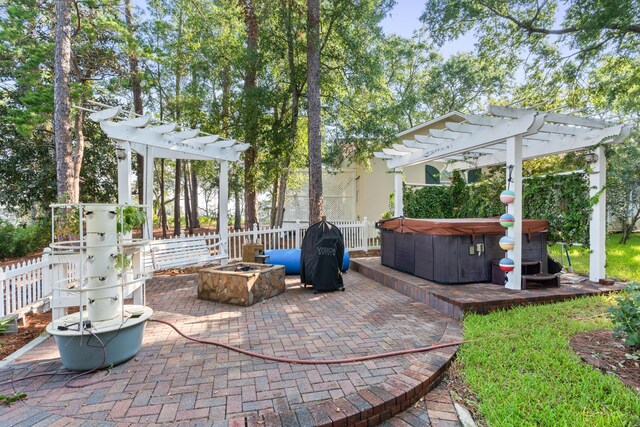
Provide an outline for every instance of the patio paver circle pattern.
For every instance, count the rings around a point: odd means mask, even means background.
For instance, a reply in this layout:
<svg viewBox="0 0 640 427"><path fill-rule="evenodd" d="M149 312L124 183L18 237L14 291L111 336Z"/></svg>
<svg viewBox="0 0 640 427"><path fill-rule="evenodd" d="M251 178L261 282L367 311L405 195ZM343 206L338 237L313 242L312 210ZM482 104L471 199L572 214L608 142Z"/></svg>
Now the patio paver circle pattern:
<svg viewBox="0 0 640 427"><path fill-rule="evenodd" d="M216 425L353 425L363 421L374 424L408 407L429 389L448 364L456 349L452 347L429 352L341 365L304 365L273 362L249 357L221 348L189 342L164 325L150 322L146 328L142 349L134 359L112 369L111 374L97 384L79 389L64 388L64 384L71 376L42 377L16 384L15 389L26 392L28 399L0 412L8 424L63 423L80 424L87 421L103 424L192 424L200 422ZM219 341L264 354L297 359L337 359L407 349L461 340L460 323L428 307L366 278L358 273L352 272L345 275L346 292L314 294L310 289L303 289L295 277L287 277L287 292L276 297L249 307L240 307L196 299L195 275L158 276L147 283L147 304L154 309L154 317L173 323L188 335ZM53 340L47 340L0 373L0 382L9 378L62 369Z"/></svg>

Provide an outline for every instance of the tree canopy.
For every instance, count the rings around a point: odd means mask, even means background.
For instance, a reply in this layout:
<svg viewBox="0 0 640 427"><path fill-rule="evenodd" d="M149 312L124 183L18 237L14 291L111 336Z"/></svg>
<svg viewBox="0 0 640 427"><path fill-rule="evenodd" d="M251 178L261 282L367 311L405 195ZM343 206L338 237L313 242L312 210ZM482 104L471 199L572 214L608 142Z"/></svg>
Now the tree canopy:
<svg viewBox="0 0 640 427"><path fill-rule="evenodd" d="M68 112L61 131L54 117L54 75L58 3L46 0L7 0L0 5L0 120L2 151L0 159L0 204L18 212L37 212L60 196L59 179L81 182L81 201L115 200L115 162L112 145L76 106L90 106L89 100L122 105L127 109L251 143L242 163L231 167L230 190L236 205L234 226L267 220L273 225L282 224L286 190L301 179L298 171L308 167L319 146L324 165L367 164L373 152L392 143L396 133L449 111L480 112L491 102L633 120L638 117L638 25L639 7L636 1L609 2L590 0L557 1L511 0L426 0L421 27L409 38L383 32L382 22L395 5L394 0L343 0L312 2L305 0L148 0L138 7L129 0L95 0L70 4L68 30L70 34ZM216 215L216 206L200 207L199 196L210 200L217 187L216 166L192 162L161 161L157 168L158 215L166 231L167 216L174 215L174 232L180 232L182 211L189 229L198 227L198 214ZM466 52L442 55L441 45L471 32L478 43ZM309 45L318 51L319 68L310 73L307 53ZM308 4L317 7L319 27L309 26ZM61 155L72 172L62 179L59 170ZM308 44L311 29L317 32L317 43Z"/></svg>

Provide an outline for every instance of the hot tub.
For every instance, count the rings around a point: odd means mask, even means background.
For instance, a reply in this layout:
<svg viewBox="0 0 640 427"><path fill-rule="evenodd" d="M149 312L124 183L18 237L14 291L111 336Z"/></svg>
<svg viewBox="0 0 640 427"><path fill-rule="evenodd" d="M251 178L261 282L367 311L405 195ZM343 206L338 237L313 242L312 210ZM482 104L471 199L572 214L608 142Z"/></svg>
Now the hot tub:
<svg viewBox="0 0 640 427"><path fill-rule="evenodd" d="M492 261L502 259L506 254L499 246L499 239L505 235L505 230L499 223L499 218L429 219L394 218L377 223L381 233L381 262L385 266L429 280L444 284L490 282L492 278ZM548 222L543 220L524 219L523 224L523 240L522 257L524 261L541 261L541 272L547 272L547 234Z"/></svg>

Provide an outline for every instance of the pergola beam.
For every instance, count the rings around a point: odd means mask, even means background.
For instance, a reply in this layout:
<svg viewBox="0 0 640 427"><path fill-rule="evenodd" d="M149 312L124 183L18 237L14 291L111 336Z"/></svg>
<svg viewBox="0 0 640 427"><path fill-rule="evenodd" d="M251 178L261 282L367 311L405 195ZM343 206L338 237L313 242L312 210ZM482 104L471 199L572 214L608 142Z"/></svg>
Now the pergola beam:
<svg viewBox="0 0 640 427"><path fill-rule="evenodd" d="M433 145L437 145L441 143L447 141L440 139L436 138L430 135L420 135L418 134L414 136L416 141L423 144Z"/></svg>
<svg viewBox="0 0 640 427"><path fill-rule="evenodd" d="M170 124L166 124L155 126L147 127L148 130L152 131L157 133L164 134L172 132L177 128L177 124L173 123L168 123Z"/></svg>
<svg viewBox="0 0 640 427"><path fill-rule="evenodd" d="M578 136L567 136L554 139L550 144L542 143L537 143L523 148L522 159L525 160L545 156L565 153L585 149L601 143L617 143L623 141L632 132L630 127L620 124L604 129L592 130ZM506 160L506 156L502 153L496 153L496 154L479 157L474 165L470 165L463 163L454 163L451 165L453 169L463 169L479 168L504 164Z"/></svg>
<svg viewBox="0 0 640 427"><path fill-rule="evenodd" d="M395 168L409 165L419 163L447 158L489 146L501 141L507 138L519 135L526 135L537 132L544 123L545 114L537 113L533 113L514 120L504 121L499 125L481 130L473 134L467 134L455 140L443 140L447 141L431 149L425 150L424 154L416 153L388 160L388 168Z"/></svg>
<svg viewBox="0 0 640 427"><path fill-rule="evenodd" d="M608 122L603 120L557 113L549 112L544 112L547 116L546 121L552 123L601 129L606 127L610 127L613 123ZM513 118L518 118L537 110L522 109L504 106L499 106L491 105L489 108L489 112L494 115L497 116Z"/></svg>
<svg viewBox="0 0 640 427"><path fill-rule="evenodd" d="M406 146L402 144L392 144L393 149L400 152L406 152L410 153L421 152L425 149L423 148L417 148Z"/></svg>
<svg viewBox="0 0 640 427"><path fill-rule="evenodd" d="M240 153L236 151L225 148L216 147L212 145L194 144L186 144L183 142L189 138L194 138L197 134L198 130L193 130L183 131L171 134L161 134L145 128L139 128L108 121L102 121L100 126L110 138L120 141L127 141L132 142L134 150L141 145L148 145L158 149L158 157L170 158L175 159L180 158L202 160L217 160L238 161ZM139 153L144 155L144 151Z"/></svg>
<svg viewBox="0 0 640 427"><path fill-rule="evenodd" d="M476 131L482 130L482 128L487 126L472 124L468 123L450 122L445 122L445 126L449 129L456 132L471 133L478 132Z"/></svg>

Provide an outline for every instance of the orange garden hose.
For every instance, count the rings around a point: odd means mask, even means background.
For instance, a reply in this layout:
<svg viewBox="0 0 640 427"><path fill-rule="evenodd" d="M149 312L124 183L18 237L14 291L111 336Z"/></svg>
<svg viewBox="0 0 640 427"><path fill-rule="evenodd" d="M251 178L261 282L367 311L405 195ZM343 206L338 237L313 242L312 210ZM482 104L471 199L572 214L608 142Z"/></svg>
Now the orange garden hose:
<svg viewBox="0 0 640 427"><path fill-rule="evenodd" d="M395 356L424 352L460 345L470 340L463 340L444 343L428 346L364 356L340 359L315 360L313 359L293 359L266 355L246 350L227 344L216 341L196 338L187 335L178 329L179 328L167 321L155 319L149 319L149 321L164 324L170 327L181 336L186 339L194 342L209 345L213 345L246 355L266 360L284 363L312 365L321 365L353 363ZM1 386L24 380L43 376L66 375L71 372L57 371L55 372L36 374L0 382ZM88 371L82 372L74 376L64 384L66 387L75 388L80 388L95 384L95 382L79 385L72 385L71 382L80 377L97 371L104 361L95 368ZM106 346L103 344L104 359L106 360ZM98 382L105 380L102 377Z"/></svg>
<svg viewBox="0 0 640 427"><path fill-rule="evenodd" d="M216 341L191 337L185 334L171 323L163 320L149 319L151 321L164 324L175 330L179 335L188 340L198 343L217 346L253 357L273 361L285 363L315 365L338 364L351 363L402 355L436 350L438 349L460 345L469 340L456 341L411 349L401 350L377 354L341 359L316 360L310 359L291 359L282 357L270 356L246 350L227 344Z"/></svg>

